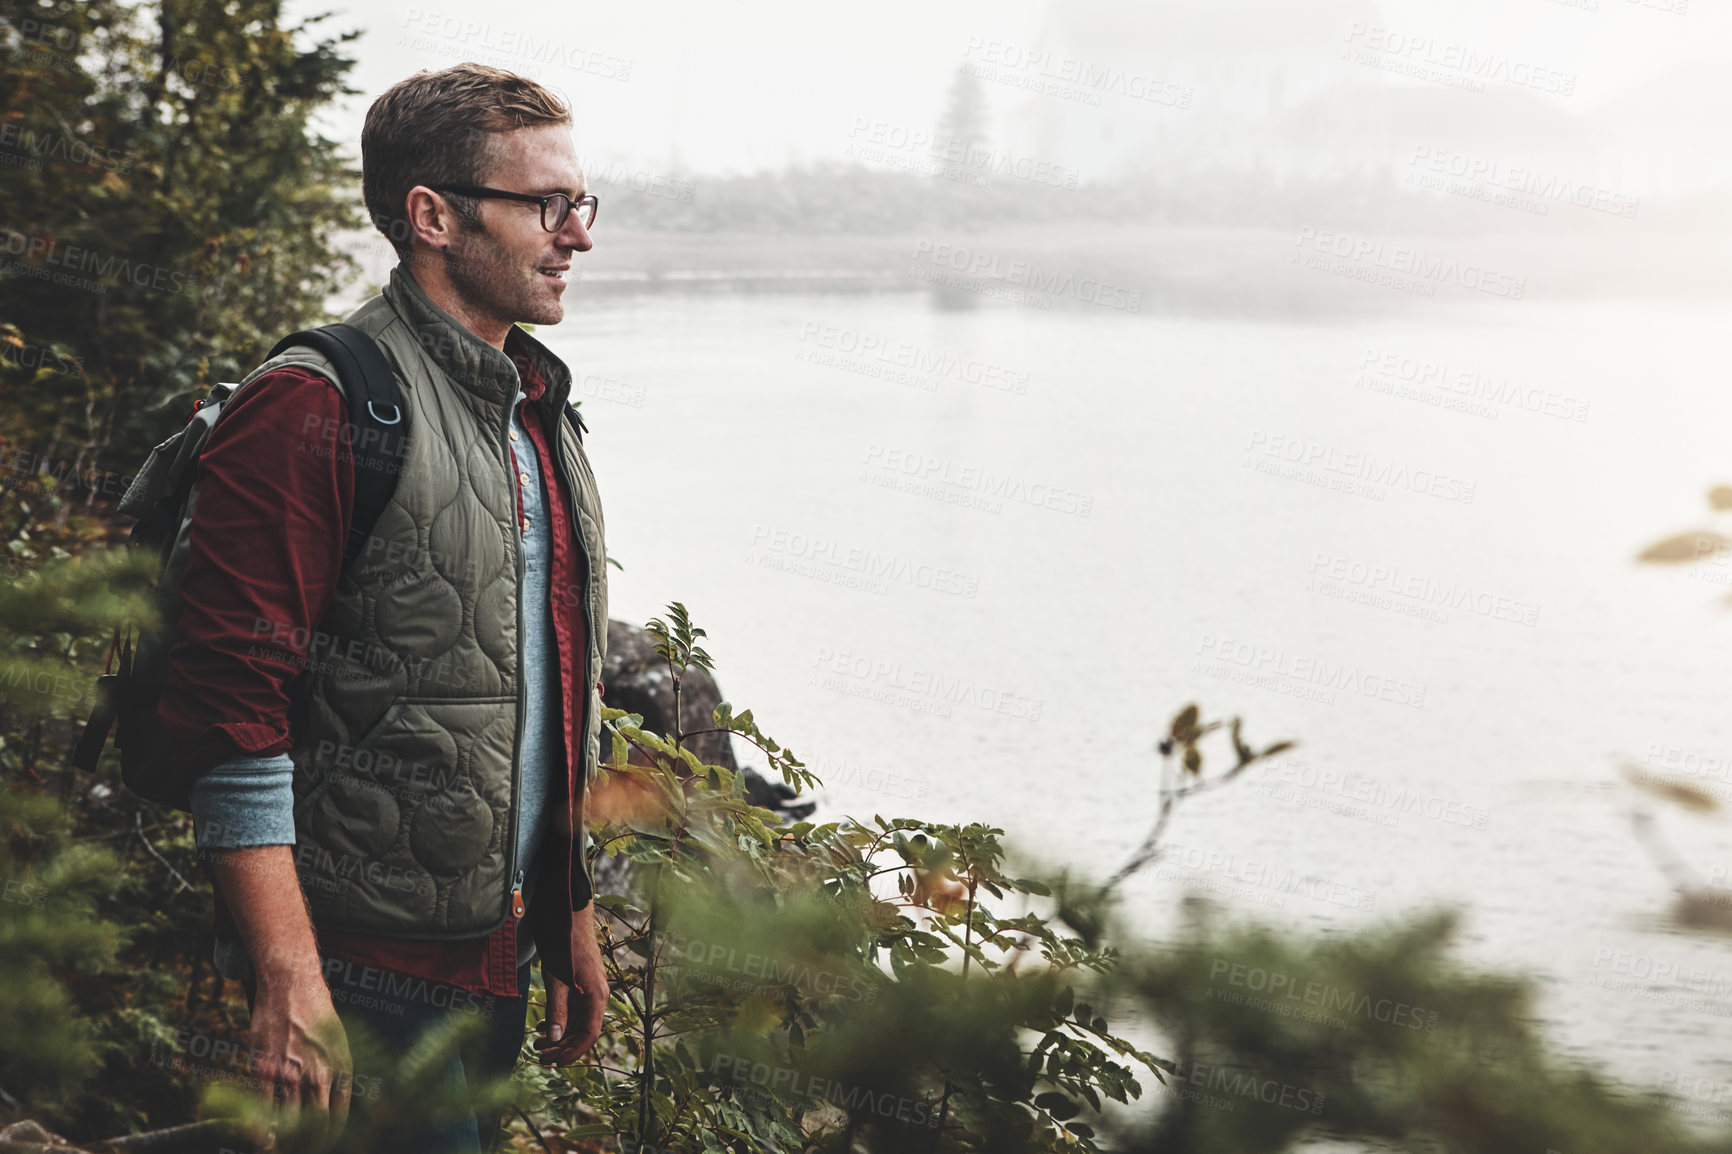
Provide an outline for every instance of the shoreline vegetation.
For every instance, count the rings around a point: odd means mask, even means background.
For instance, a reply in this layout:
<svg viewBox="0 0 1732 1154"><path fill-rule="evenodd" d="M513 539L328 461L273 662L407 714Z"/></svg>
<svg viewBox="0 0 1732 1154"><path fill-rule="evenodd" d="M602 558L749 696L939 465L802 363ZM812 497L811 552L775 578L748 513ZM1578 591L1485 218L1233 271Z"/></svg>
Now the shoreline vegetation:
<svg viewBox="0 0 1732 1154"><path fill-rule="evenodd" d="M1732 295L1732 235L1723 222L1732 190L1711 187L1672 197L1610 196L1596 186L1558 180L1521 188L1388 170L1286 180L1262 169L1150 169L1064 185L1012 178L911 154L925 165L917 172L833 161L744 175L668 174L586 159L587 184L602 200L593 250L575 261L576 289L600 299L664 292L920 292L951 310L997 301L1040 309L1330 320L1396 313L1453 302L1716 298ZM357 303L386 278L397 258L378 232L346 232L334 247L355 259L361 275L334 304Z"/></svg>
<svg viewBox="0 0 1732 1154"><path fill-rule="evenodd" d="M1732 234L1669 232L1444 235L1407 231L1376 234L1309 226L1278 227L1086 222L1037 227L1002 225L969 232L954 228L867 234L649 231L630 227L598 233L596 248L577 261L574 290L600 299L672 292L777 293L921 293L954 310L998 302L1038 309L1209 316L1347 318L1483 300L1508 303L1643 299L1722 298L1732 294ZM366 298L358 286L382 283L396 259L380 237L353 233L338 246L355 254L364 271L344 303Z"/></svg>
<svg viewBox="0 0 1732 1154"><path fill-rule="evenodd" d="M1090 278L1140 295L1140 312L1223 314L1318 314L1396 310L1412 300L1573 300L1723 296L1732 294L1732 237L1697 234L1429 236L1412 232L1360 237L1348 232L1220 225L1130 225L1085 223L1047 229L952 230L868 236L766 236L736 232L620 232L609 234L581 264L578 284L611 291L772 287L832 291L935 291L934 272L949 277L955 293L968 293L967 282L1022 289L1051 300L1089 308L1078 283ZM1475 288L1470 269L1492 270L1504 278L1487 289Z"/></svg>

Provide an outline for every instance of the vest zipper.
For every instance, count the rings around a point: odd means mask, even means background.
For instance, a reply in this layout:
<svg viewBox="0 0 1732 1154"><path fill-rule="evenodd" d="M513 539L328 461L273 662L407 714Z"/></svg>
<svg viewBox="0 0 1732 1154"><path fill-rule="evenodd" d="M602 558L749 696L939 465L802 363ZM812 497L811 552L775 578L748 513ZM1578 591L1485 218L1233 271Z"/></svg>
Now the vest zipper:
<svg viewBox="0 0 1732 1154"><path fill-rule="evenodd" d="M524 642L524 609L522 600L525 570L522 541L520 536L514 543L517 585L515 598L517 622L516 669L516 724L514 728L510 801L510 816L507 852L508 874L515 880L509 896L506 917L521 918L524 914L521 888L525 873L517 859L522 770L521 761L522 736L526 710ZM518 402L514 400L507 405L502 440L509 479L514 492L519 484L519 466L510 444L510 430L513 412ZM521 515L518 511L518 498L514 498L512 518L513 532L521 534Z"/></svg>

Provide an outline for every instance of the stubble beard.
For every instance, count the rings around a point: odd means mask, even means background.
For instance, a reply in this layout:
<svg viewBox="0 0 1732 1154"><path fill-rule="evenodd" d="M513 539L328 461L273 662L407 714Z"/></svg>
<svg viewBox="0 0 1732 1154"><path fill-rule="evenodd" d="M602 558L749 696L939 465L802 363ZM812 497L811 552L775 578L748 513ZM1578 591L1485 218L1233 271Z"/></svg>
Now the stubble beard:
<svg viewBox="0 0 1732 1154"><path fill-rule="evenodd" d="M535 267L502 247L484 227L465 229L463 245L445 249L445 266L448 279L471 308L507 324L526 323L541 325L558 324L563 318L563 303L556 297L549 297L541 283L543 279Z"/></svg>

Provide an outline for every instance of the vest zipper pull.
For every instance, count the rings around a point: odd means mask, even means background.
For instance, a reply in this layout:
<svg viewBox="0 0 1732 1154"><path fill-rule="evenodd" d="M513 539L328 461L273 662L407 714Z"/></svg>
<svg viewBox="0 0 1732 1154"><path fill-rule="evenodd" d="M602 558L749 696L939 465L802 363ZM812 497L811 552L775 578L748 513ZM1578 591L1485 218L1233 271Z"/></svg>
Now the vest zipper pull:
<svg viewBox="0 0 1732 1154"><path fill-rule="evenodd" d="M524 870L519 869L516 874L512 894L512 910L514 918L521 919L525 916L526 909L522 892L525 878Z"/></svg>

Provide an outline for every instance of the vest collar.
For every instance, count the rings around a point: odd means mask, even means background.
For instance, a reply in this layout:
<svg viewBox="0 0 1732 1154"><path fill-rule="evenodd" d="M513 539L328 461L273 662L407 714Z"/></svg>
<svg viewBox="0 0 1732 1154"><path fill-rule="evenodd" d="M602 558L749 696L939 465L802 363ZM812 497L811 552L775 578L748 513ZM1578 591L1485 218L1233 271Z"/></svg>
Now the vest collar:
<svg viewBox="0 0 1732 1154"><path fill-rule="evenodd" d="M405 322L427 356L458 386L483 400L509 408L519 390L519 373L513 357L530 359L547 386L543 402L562 407L568 399L571 381L568 367L540 342L515 324L507 338L510 356L480 339L433 302L400 263L393 271L382 293L397 316Z"/></svg>

